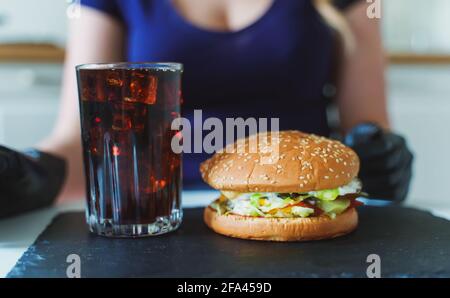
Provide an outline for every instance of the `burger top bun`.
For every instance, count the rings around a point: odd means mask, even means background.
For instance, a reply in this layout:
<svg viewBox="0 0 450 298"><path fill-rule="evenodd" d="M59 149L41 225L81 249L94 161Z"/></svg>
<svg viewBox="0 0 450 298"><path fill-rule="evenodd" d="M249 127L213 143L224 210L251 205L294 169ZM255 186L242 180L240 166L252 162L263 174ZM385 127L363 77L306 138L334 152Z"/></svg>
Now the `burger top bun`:
<svg viewBox="0 0 450 298"><path fill-rule="evenodd" d="M257 134L228 145L223 150L201 164L200 169L203 180L215 189L240 192L305 192L336 188L347 184L358 175L359 167L359 158L353 150L337 141L298 131L281 131Z"/></svg>

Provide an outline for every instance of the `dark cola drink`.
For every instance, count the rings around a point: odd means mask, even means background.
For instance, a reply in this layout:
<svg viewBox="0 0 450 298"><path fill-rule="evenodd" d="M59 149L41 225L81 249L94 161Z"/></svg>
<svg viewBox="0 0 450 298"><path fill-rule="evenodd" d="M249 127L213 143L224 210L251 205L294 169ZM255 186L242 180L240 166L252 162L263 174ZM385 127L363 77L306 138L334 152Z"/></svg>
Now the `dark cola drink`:
<svg viewBox="0 0 450 298"><path fill-rule="evenodd" d="M150 63L146 64L98 64L84 65L77 67L78 84L80 101L82 140L87 191L87 221L91 231L101 235L120 237L132 237L161 234L174 230L180 225L182 217L180 202L181 192L181 155L174 153L171 147L172 137L179 137L179 132L171 129L172 120L180 116L181 82L182 65L174 63Z"/></svg>

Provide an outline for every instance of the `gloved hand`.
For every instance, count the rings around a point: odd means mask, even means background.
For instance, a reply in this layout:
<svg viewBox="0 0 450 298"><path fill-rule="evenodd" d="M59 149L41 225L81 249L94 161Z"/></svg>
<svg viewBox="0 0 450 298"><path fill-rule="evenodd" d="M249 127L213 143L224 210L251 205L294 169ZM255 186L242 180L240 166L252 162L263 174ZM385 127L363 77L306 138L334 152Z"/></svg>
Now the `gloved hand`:
<svg viewBox="0 0 450 298"><path fill-rule="evenodd" d="M374 124L366 123L357 126L348 133L344 140L345 144L351 147L359 156L361 163L361 167L359 176L363 184L363 191L367 192L370 198L389 200L396 202L402 201L406 198L412 176L412 169L413 155L408 148L404 138L391 132L386 132Z"/></svg>
<svg viewBox="0 0 450 298"><path fill-rule="evenodd" d="M32 150L22 153L0 146L0 218L10 216L48 206L53 203L62 187L65 179L66 165L64 160L54 156L36 150Z"/></svg>

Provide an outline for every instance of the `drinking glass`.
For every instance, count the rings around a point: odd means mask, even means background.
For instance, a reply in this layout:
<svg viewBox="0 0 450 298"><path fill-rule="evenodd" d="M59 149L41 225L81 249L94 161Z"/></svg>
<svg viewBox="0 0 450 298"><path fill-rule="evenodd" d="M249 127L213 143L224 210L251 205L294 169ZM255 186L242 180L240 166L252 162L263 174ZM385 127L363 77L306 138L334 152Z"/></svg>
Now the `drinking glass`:
<svg viewBox="0 0 450 298"><path fill-rule="evenodd" d="M114 64L84 64L76 67L80 106L81 128L87 199L86 218L91 232L101 235L115 237L136 237L163 234L177 229L182 220L181 199L182 180L181 175L182 162L181 154L175 154L171 147L172 138L179 138L179 132L170 128L173 119L180 117L181 85L182 65L177 63L118 63Z"/></svg>

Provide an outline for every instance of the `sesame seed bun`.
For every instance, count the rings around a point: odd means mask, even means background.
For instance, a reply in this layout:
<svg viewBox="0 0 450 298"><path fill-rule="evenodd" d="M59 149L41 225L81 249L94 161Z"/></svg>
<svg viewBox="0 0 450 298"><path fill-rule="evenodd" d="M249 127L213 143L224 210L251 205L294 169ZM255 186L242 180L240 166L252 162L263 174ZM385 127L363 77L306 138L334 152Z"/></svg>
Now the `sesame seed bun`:
<svg viewBox="0 0 450 298"><path fill-rule="evenodd" d="M200 169L203 180L212 187L219 190L242 192L304 192L336 188L347 184L358 175L359 167L359 158L353 150L337 141L298 131L280 131L278 136L268 133L261 133L239 141L224 148L223 152L217 153L211 158L201 164Z"/></svg>
<svg viewBox="0 0 450 298"><path fill-rule="evenodd" d="M304 241L325 239L338 237L349 233L357 227L358 221L357 211L353 208L348 209L348 210L332 219L325 215L316 217L300 218L275 218L253 217L243 216L231 214L225 215L219 215L215 210L210 207L206 207L204 211L204 221L212 230L220 234L237 238L257 240L276 241Z"/></svg>

